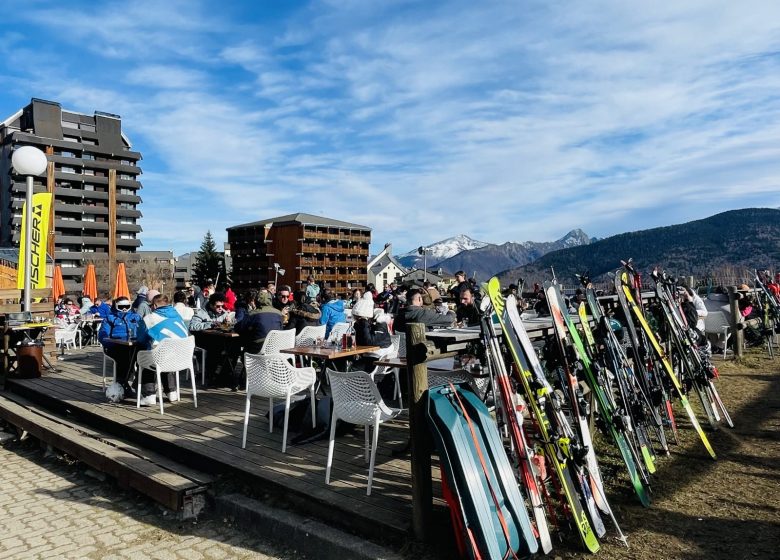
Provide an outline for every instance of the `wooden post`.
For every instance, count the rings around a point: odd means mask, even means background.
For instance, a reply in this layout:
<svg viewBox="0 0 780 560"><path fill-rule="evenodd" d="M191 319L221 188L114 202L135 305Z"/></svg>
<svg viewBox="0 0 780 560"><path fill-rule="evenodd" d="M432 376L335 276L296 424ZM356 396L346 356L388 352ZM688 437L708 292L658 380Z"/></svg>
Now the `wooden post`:
<svg viewBox="0 0 780 560"><path fill-rule="evenodd" d="M737 286L727 286L729 298L730 310L730 326L732 334L732 348L735 358L741 358L743 354L744 338L744 333L743 329L744 325L743 319L739 309L738 301L741 296L737 291Z"/></svg>
<svg viewBox="0 0 780 560"><path fill-rule="evenodd" d="M113 286L115 285L117 264L116 255L116 231L117 219L116 182L117 180L116 169L109 169L108 176L108 206L109 210L108 223L108 290L113 290Z"/></svg>
<svg viewBox="0 0 780 560"><path fill-rule="evenodd" d="M413 526L415 536L419 541L427 542L430 534L433 502L432 495L431 455L432 445L430 433L427 426L426 411L428 384L427 367L426 326L421 323L409 323L407 327L406 343L407 347L407 366L408 384L410 393L409 414L411 445L411 458Z"/></svg>
<svg viewBox="0 0 780 560"><path fill-rule="evenodd" d="M49 161L47 165L47 192L52 195L51 200L49 227L49 233L47 241L47 252L55 262L55 202L56 198L55 187L55 169L54 162ZM46 151L46 155L53 155L54 151L52 146L47 146Z"/></svg>

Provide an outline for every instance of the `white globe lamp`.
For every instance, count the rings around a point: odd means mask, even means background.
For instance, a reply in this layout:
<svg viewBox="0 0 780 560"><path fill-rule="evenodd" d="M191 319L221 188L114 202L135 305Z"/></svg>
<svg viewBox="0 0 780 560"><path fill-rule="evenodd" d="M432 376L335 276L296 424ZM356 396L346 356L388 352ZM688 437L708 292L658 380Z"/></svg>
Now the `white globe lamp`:
<svg viewBox="0 0 780 560"><path fill-rule="evenodd" d="M42 175L46 170L48 161L45 154L39 149L32 146L23 146L14 150L12 157L12 165L17 174L26 175L26 202L25 206L27 215L25 219L25 229L24 234L25 238L24 271L24 311L31 312L31 272L30 268L32 235L32 220L28 217L32 207L33 185L33 177Z"/></svg>

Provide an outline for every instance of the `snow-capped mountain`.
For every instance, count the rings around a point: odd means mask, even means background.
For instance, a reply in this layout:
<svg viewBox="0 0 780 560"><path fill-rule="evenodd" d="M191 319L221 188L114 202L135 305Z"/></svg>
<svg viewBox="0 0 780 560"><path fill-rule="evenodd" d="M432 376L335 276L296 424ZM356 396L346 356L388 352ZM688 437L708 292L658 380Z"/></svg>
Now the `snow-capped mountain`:
<svg viewBox="0 0 780 560"><path fill-rule="evenodd" d="M502 271L530 263L550 252L588 244L593 240L580 229L574 229L554 242L541 242L527 241L519 243L508 242L501 245L487 245L483 247L471 250L463 251L454 256L437 263L444 271L452 273L458 270L465 270L469 276L475 275L478 279L485 280Z"/></svg>
<svg viewBox="0 0 780 560"><path fill-rule="evenodd" d="M424 247L428 250L427 261L427 266L430 268L442 261L458 254L464 251L481 248L490 244L475 240L463 234L452 237ZM415 249L405 254L398 257L399 262L408 268L422 268L423 258Z"/></svg>

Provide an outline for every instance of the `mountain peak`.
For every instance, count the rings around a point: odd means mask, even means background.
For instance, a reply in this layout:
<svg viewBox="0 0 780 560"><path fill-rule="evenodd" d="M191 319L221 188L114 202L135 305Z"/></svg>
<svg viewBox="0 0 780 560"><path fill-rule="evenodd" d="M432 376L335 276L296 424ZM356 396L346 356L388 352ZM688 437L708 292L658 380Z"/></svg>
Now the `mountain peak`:
<svg viewBox="0 0 780 560"><path fill-rule="evenodd" d="M556 242L560 244L564 247L570 247L589 244L591 242L591 238L583 230L576 228L567 233Z"/></svg>
<svg viewBox="0 0 780 560"><path fill-rule="evenodd" d="M427 265L431 267L444 260L464 251L484 247L490 244L473 239L465 234L459 234L426 246L427 254ZM418 254L417 249L414 249L399 257L399 261L405 266L409 267L413 266L422 267L423 258Z"/></svg>

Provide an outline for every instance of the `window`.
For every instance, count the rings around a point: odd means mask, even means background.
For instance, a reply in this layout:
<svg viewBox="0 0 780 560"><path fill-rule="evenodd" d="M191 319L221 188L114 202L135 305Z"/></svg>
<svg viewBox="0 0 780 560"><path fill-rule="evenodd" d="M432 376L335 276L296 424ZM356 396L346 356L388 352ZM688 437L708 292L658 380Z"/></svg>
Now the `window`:
<svg viewBox="0 0 780 560"><path fill-rule="evenodd" d="M95 217L94 215L84 214L82 217L82 221L89 222L95 222Z"/></svg>
<svg viewBox="0 0 780 560"><path fill-rule="evenodd" d="M78 123L71 122L67 121L62 121L62 126L63 128L74 129L78 129L79 127Z"/></svg>
<svg viewBox="0 0 780 560"><path fill-rule="evenodd" d="M95 145L98 143L95 141L90 139L84 138L83 140L82 138L82 143L86 145Z"/></svg>
<svg viewBox="0 0 780 560"><path fill-rule="evenodd" d="M81 123L79 127L82 130L91 132L95 132L97 130L96 129L95 125L89 124Z"/></svg>
<svg viewBox="0 0 780 560"><path fill-rule="evenodd" d="M94 176L95 174L94 170L90 169L84 169L83 174L86 175L90 176Z"/></svg>
<svg viewBox="0 0 780 560"><path fill-rule="evenodd" d="M75 154L72 152L63 150L60 154L61 157L75 158Z"/></svg>
<svg viewBox="0 0 780 560"><path fill-rule="evenodd" d="M69 173L76 174L77 172L75 168L66 166L62 166L60 169L61 172L65 173Z"/></svg>
<svg viewBox="0 0 780 560"><path fill-rule="evenodd" d="M124 233L120 234L120 239L135 239L134 234L128 233Z"/></svg>
<svg viewBox="0 0 780 560"><path fill-rule="evenodd" d="M129 174L123 173L119 174L119 176L120 179L128 180L132 180L133 178L133 176Z"/></svg>
<svg viewBox="0 0 780 560"><path fill-rule="evenodd" d="M92 154L84 151L82 159L87 160L95 160L95 156Z"/></svg>
<svg viewBox="0 0 780 560"><path fill-rule="evenodd" d="M84 185L84 190L87 191L94 191L95 189L95 185L86 183Z"/></svg>
<svg viewBox="0 0 780 560"><path fill-rule="evenodd" d="M77 137L70 136L68 135L64 135L63 138L64 141L73 142L78 142L81 140Z"/></svg>

